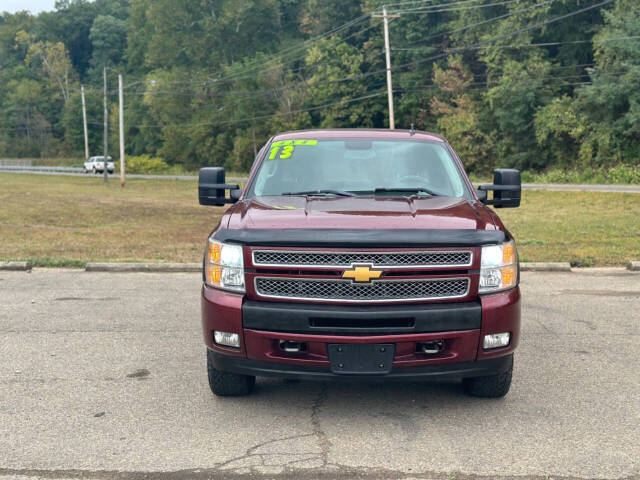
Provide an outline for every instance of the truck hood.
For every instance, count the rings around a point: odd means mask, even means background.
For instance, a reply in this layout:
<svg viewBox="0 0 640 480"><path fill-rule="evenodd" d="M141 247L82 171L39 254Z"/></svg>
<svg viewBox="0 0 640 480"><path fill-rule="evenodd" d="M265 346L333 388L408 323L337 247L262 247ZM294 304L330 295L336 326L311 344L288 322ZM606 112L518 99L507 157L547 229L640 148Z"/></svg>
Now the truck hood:
<svg viewBox="0 0 640 480"><path fill-rule="evenodd" d="M229 216L227 227L231 229L338 228L355 229L459 229L496 230L492 217L484 206L477 202L471 203L465 199L449 197L316 197L288 196L264 196L238 202L226 212Z"/></svg>

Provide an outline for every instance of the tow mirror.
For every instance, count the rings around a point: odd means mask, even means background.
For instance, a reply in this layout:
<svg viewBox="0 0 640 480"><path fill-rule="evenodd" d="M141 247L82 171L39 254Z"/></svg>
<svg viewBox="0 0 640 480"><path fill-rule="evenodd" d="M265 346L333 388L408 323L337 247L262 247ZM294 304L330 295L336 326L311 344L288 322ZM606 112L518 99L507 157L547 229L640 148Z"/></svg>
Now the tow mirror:
<svg viewBox="0 0 640 480"><path fill-rule="evenodd" d="M497 208L512 208L520 206L521 196L521 178L520 171L515 169L495 169L493 184L489 185L480 185L478 188L478 197L481 202L488 205L492 205ZM487 192L493 190L493 198L489 200Z"/></svg>
<svg viewBox="0 0 640 480"><path fill-rule="evenodd" d="M199 174L198 191L199 201L200 205L215 206L223 206L227 203L236 203L242 194L237 184L225 184L225 170L221 167L208 167L206 168L201 168ZM225 196L225 190L230 190L230 199Z"/></svg>

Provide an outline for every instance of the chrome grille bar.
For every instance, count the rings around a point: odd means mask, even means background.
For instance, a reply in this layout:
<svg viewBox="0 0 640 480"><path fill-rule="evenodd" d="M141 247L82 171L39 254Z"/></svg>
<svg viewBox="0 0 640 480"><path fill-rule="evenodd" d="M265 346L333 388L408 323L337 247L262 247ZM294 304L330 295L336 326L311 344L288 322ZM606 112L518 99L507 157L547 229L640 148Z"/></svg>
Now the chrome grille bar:
<svg viewBox="0 0 640 480"><path fill-rule="evenodd" d="M255 277L254 284L256 292L259 296L271 298L308 300L319 300L329 302L373 302L377 301L392 302L461 298L469 294L470 282L469 278L451 278L404 280L375 280L370 283L356 283L349 280L317 279L278 277Z"/></svg>
<svg viewBox="0 0 640 480"><path fill-rule="evenodd" d="M319 268L333 267L338 268L347 268L355 264L368 264L374 267L403 268L468 267L473 264L473 252L468 250L393 252L339 252L317 251L263 250L253 250L253 262L255 266L266 267Z"/></svg>

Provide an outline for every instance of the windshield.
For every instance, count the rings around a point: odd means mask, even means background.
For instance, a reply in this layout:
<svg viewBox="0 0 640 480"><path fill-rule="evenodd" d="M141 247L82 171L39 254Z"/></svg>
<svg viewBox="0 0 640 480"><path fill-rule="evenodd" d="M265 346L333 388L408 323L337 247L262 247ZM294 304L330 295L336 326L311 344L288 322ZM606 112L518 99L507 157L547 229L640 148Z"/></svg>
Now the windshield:
<svg viewBox="0 0 640 480"><path fill-rule="evenodd" d="M439 195L453 197L465 197L466 189L462 175L446 147L440 142L405 140L335 139L328 140L301 139L273 142L258 170L247 197L301 194L370 194L419 195Z"/></svg>

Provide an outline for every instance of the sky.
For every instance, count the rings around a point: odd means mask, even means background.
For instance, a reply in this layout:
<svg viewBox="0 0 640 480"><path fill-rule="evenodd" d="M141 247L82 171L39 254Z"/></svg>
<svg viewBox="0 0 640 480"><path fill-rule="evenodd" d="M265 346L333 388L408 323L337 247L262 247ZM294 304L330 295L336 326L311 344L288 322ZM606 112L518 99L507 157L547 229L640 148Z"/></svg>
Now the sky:
<svg viewBox="0 0 640 480"><path fill-rule="evenodd" d="M34 14L43 11L49 11L54 9L55 0L0 0L0 12L7 11L5 12L15 13L16 11L27 10Z"/></svg>

